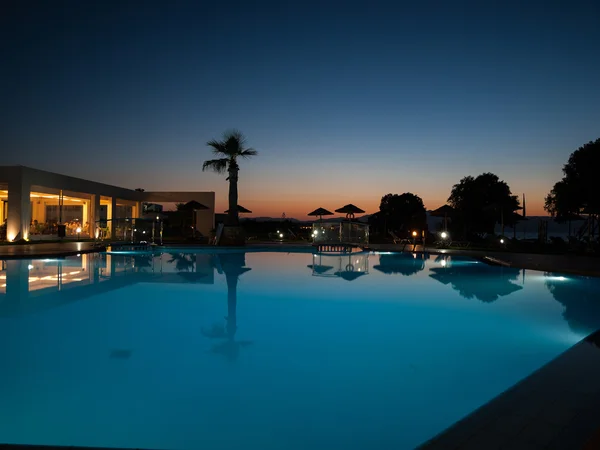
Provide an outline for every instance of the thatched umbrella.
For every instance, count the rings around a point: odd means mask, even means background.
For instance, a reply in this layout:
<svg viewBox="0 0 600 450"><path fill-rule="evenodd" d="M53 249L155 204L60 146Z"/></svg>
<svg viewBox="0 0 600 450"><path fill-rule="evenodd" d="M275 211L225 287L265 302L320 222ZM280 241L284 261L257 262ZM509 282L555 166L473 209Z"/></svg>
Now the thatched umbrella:
<svg viewBox="0 0 600 450"><path fill-rule="evenodd" d="M340 213L346 214L346 218L350 220L350 219L354 218L354 214L361 213L365 213L365 211L359 208L352 204L348 204L340 208L335 210L335 212Z"/></svg>
<svg viewBox="0 0 600 450"><path fill-rule="evenodd" d="M210 209L206 206L194 200L193 200L184 204L181 208L183 210L193 211L198 210L206 210Z"/></svg>
<svg viewBox="0 0 600 450"><path fill-rule="evenodd" d="M208 210L208 207L194 200L184 203L184 205L179 209L185 211L190 211L192 215L192 230L193 228L192 236L195 237L196 229L196 214L195 216L196 211L204 210Z"/></svg>
<svg viewBox="0 0 600 450"><path fill-rule="evenodd" d="M238 214L239 213L251 213L253 212L244 207L240 205L237 205ZM228 214L229 210L227 210L223 212Z"/></svg>
<svg viewBox="0 0 600 450"><path fill-rule="evenodd" d="M324 208L320 207L315 210L309 213L308 212L308 216L312 216L319 217L319 220L322 220L322 216L331 215L333 215L333 213Z"/></svg>
<svg viewBox="0 0 600 450"><path fill-rule="evenodd" d="M322 265L318 264L313 264L315 265L308 265L306 266L312 270L314 274L320 275L325 273L334 268L333 267L333 266Z"/></svg>
<svg viewBox="0 0 600 450"><path fill-rule="evenodd" d="M447 231L447 217L452 215L453 211L454 213L454 208L449 205L446 204L430 212L431 217L443 217L444 219L444 231Z"/></svg>
<svg viewBox="0 0 600 450"><path fill-rule="evenodd" d="M367 274L365 272L361 272L341 271L337 271L339 272L335 272L335 275L347 281L353 281L362 276Z"/></svg>
<svg viewBox="0 0 600 450"><path fill-rule="evenodd" d="M346 214L346 219L348 220L349 224L349 232L348 237L350 241L351 239L351 232L352 228L351 226L352 218L353 220L355 214L360 213L365 213L365 211L359 208L352 204L348 204L340 208L335 210L335 212L340 213Z"/></svg>

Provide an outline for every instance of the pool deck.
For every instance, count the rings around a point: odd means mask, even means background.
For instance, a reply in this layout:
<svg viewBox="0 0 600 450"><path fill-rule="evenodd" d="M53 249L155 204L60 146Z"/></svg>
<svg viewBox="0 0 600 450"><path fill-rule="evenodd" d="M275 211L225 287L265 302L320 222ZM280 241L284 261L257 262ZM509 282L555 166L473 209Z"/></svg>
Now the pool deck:
<svg viewBox="0 0 600 450"><path fill-rule="evenodd" d="M564 255L548 254L514 253L506 251L494 251L459 249L441 249L430 247L425 247L425 253L464 256L480 259L487 256L505 262L512 267L549 272L560 272L569 274L600 277L600 257L563 254ZM377 251L409 251L413 246L408 246L389 244L374 244L369 247ZM423 246L417 245L416 252L423 252Z"/></svg>
<svg viewBox="0 0 600 450"><path fill-rule="evenodd" d="M592 450L600 448L600 332L596 332L571 348L535 372L429 441L419 446L418 450L498 450L545 449L549 450L570 449Z"/></svg>
<svg viewBox="0 0 600 450"><path fill-rule="evenodd" d="M41 243L31 244L10 244L0 246L0 259L25 259L44 258L50 256L60 257L73 256L78 254L95 252L105 250L105 246L97 244L93 242L81 242L70 241L66 242Z"/></svg>

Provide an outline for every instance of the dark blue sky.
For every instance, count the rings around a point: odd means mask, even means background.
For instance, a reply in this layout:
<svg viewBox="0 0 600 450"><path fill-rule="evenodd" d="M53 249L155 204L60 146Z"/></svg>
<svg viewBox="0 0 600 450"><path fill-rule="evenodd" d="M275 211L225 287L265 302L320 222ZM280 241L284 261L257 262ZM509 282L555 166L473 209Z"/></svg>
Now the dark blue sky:
<svg viewBox="0 0 600 450"><path fill-rule="evenodd" d="M240 202L259 214L299 216L318 206L335 208L352 201L372 213L384 193L412 191L422 196L428 208L439 207L462 176L492 171L510 183L515 193L527 192L530 213L540 212L544 195L561 176L560 169L573 149L600 136L600 4L589 2L365 2L360 5L347 2L153 2L139 1L12 2L0 17L2 64L0 76L2 97L0 145L4 164L21 164L130 187L153 189L215 190L221 208L227 199L225 177L200 173L201 162L211 156L204 143L232 126L241 129L261 155L242 165Z"/></svg>

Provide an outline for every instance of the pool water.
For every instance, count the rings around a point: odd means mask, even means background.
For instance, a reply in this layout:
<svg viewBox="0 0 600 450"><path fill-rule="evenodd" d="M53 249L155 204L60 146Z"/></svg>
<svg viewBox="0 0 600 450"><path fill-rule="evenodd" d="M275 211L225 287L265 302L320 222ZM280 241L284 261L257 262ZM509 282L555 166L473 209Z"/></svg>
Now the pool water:
<svg viewBox="0 0 600 450"><path fill-rule="evenodd" d="M489 266L473 260L431 255L371 253L344 255L314 255L308 250L254 252L167 249L161 254L96 254L57 260L2 261L0 297L0 443L68 445L158 449L317 449L414 448L502 392L600 327L600 280Z"/></svg>

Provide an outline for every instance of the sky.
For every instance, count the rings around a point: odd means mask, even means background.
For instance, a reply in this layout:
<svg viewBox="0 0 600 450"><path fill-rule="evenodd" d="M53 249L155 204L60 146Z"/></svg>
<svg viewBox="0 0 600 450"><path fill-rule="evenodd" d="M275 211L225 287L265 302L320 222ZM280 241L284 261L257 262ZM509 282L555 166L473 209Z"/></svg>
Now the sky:
<svg viewBox="0 0 600 450"><path fill-rule="evenodd" d="M217 213L226 209L228 183L224 176L200 171L204 160L213 157L205 143L232 128L240 129L260 155L241 162L239 203L261 216L306 218L306 214L319 206L332 210L351 202L370 213L376 212L383 194L411 192L421 196L428 210L444 205L453 185L465 176L493 172L508 183L514 194L526 194L528 215L543 214L543 198L558 180L571 151L600 136L600 60L598 56L600 3L595 1L349 2L277 2L26 1L11 0L0 12L0 104L0 146L3 165L19 164L121 186L149 190L216 191Z"/></svg>

